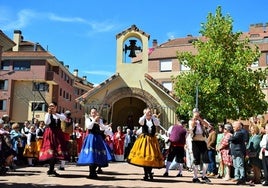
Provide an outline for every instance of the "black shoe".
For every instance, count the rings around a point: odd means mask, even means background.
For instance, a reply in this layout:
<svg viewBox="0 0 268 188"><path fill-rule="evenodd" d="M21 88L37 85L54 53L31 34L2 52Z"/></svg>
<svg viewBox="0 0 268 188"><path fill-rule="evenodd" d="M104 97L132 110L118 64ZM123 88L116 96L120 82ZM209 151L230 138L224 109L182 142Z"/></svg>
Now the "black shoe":
<svg viewBox="0 0 268 188"><path fill-rule="evenodd" d="M168 177L169 176L168 172L165 172L163 175L163 177Z"/></svg>
<svg viewBox="0 0 268 188"><path fill-rule="evenodd" d="M153 173L149 173L149 176L150 180L153 180Z"/></svg>
<svg viewBox="0 0 268 188"><path fill-rule="evenodd" d="M65 168L60 166L59 165L58 170L64 171L65 169Z"/></svg>
<svg viewBox="0 0 268 188"><path fill-rule="evenodd" d="M205 180L205 183L211 183L211 180L205 176L201 178L204 182Z"/></svg>
<svg viewBox="0 0 268 188"><path fill-rule="evenodd" d="M193 178L192 181L194 183L201 183L201 181L197 178Z"/></svg>
<svg viewBox="0 0 268 188"><path fill-rule="evenodd" d="M102 169L98 169L97 172L99 174L103 174L103 170Z"/></svg>
<svg viewBox="0 0 268 188"><path fill-rule="evenodd" d="M268 186L268 181L263 181L262 184L264 186Z"/></svg>
<svg viewBox="0 0 268 188"><path fill-rule="evenodd" d="M86 178L93 179L97 179L98 178L97 174L91 174Z"/></svg>
<svg viewBox="0 0 268 188"><path fill-rule="evenodd" d="M0 172L1 177L2 176L6 175L6 172L9 170L5 167L1 167Z"/></svg>
<svg viewBox="0 0 268 188"><path fill-rule="evenodd" d="M239 179L236 183L236 185L245 185L246 183L246 181L241 179Z"/></svg>
<svg viewBox="0 0 268 188"><path fill-rule="evenodd" d="M182 175L183 174L179 173L175 176L178 177L182 177Z"/></svg>
<svg viewBox="0 0 268 188"><path fill-rule="evenodd" d="M143 179L144 181L148 181L148 179L149 181L148 176L144 176Z"/></svg>
<svg viewBox="0 0 268 188"><path fill-rule="evenodd" d="M52 170L54 171L47 171L47 175L49 175L51 177L58 177L59 175L56 171Z"/></svg>

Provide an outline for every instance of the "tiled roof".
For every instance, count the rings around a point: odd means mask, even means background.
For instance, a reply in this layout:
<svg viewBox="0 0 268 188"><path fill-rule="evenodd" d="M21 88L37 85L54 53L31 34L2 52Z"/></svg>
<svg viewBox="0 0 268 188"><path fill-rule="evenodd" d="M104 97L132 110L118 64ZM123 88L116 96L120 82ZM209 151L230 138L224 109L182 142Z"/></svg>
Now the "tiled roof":
<svg viewBox="0 0 268 188"><path fill-rule="evenodd" d="M2 52L3 51L5 51L10 49L17 44L13 41L5 34L0 30L0 45L3 46Z"/></svg>
<svg viewBox="0 0 268 188"><path fill-rule="evenodd" d="M145 73L145 75L144 75L146 80L153 84L155 87L161 91L170 98L178 104L179 103L179 99L174 96L176 95L172 95L174 94L166 88L160 83L151 76L149 74Z"/></svg>
<svg viewBox="0 0 268 188"><path fill-rule="evenodd" d="M13 58L11 59L18 57L25 57L29 59L30 58L41 58L39 57L45 58L54 57L53 55L46 51L5 51L7 52L3 52L2 56L3 58L6 57Z"/></svg>
<svg viewBox="0 0 268 188"><path fill-rule="evenodd" d="M116 39L117 39L121 36L131 31L135 31L141 33L143 35L147 36L149 40L150 36L150 35L139 29L136 25L132 25L131 27L123 31L116 35Z"/></svg>
<svg viewBox="0 0 268 188"><path fill-rule="evenodd" d="M119 73L117 73L111 76L111 77L107 79L103 82L97 86L87 92L81 96L76 99L74 99L78 102L82 102L84 101L95 93L99 91L99 90L105 86L107 86L109 84L114 80L119 77Z"/></svg>
<svg viewBox="0 0 268 188"><path fill-rule="evenodd" d="M177 51L182 52L188 52L197 53L197 49L195 49L193 45L181 45L181 46L163 47L157 47L151 52L149 56L149 60L151 59L172 58L176 58L177 54Z"/></svg>

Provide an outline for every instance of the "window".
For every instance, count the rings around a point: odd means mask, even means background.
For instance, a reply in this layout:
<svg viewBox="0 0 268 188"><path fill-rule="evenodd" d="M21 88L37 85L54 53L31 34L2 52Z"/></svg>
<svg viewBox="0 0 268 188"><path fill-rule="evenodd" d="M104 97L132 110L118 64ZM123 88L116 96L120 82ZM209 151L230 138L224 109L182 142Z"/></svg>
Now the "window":
<svg viewBox="0 0 268 188"><path fill-rule="evenodd" d="M258 67L259 65L259 61L256 61L252 63L251 66L252 67Z"/></svg>
<svg viewBox="0 0 268 188"><path fill-rule="evenodd" d="M259 83L262 89L266 89L268 86L267 80L261 80L263 81L259 81Z"/></svg>
<svg viewBox="0 0 268 188"><path fill-rule="evenodd" d="M190 69L188 66L181 64L180 67L181 65L180 70L183 71L189 71Z"/></svg>
<svg viewBox="0 0 268 188"><path fill-rule="evenodd" d="M170 91L172 91L172 82L162 82L163 86L169 90Z"/></svg>
<svg viewBox="0 0 268 188"><path fill-rule="evenodd" d="M172 60L161 60L160 63L160 72L171 72L172 70Z"/></svg>
<svg viewBox="0 0 268 188"><path fill-rule="evenodd" d="M187 60L183 60L182 62L181 60L180 67L180 71L189 71L190 69L191 68L185 65L187 62Z"/></svg>
<svg viewBox="0 0 268 188"><path fill-rule="evenodd" d="M1 70L9 70L9 65L10 65L9 61L2 61L1 64Z"/></svg>
<svg viewBox="0 0 268 188"><path fill-rule="evenodd" d="M266 53L266 63L268 66L268 53Z"/></svg>
<svg viewBox="0 0 268 188"><path fill-rule="evenodd" d="M28 61L14 61L13 64L13 70L18 71L29 71L30 69L31 63Z"/></svg>
<svg viewBox="0 0 268 188"><path fill-rule="evenodd" d="M1 111L5 111L6 109L7 104L7 100L0 100L0 109Z"/></svg>
<svg viewBox="0 0 268 188"><path fill-rule="evenodd" d="M46 104L43 102L32 102L31 105L31 110L34 111L44 111L42 112L46 111Z"/></svg>
<svg viewBox="0 0 268 188"><path fill-rule="evenodd" d="M49 89L49 85L46 83L38 83L34 82L33 85L33 91L48 91Z"/></svg>
<svg viewBox="0 0 268 188"><path fill-rule="evenodd" d="M0 80L0 90L8 90L8 80Z"/></svg>

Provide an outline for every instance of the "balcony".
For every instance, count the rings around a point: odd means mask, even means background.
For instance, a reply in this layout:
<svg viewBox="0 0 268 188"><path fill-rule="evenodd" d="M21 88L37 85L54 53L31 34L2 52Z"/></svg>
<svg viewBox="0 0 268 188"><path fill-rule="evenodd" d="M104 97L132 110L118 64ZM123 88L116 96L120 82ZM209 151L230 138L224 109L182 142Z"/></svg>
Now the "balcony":
<svg viewBox="0 0 268 188"><path fill-rule="evenodd" d="M61 81L61 80L60 76L56 73L52 71L47 71L46 76L46 80L48 81L52 81L56 83L62 82Z"/></svg>

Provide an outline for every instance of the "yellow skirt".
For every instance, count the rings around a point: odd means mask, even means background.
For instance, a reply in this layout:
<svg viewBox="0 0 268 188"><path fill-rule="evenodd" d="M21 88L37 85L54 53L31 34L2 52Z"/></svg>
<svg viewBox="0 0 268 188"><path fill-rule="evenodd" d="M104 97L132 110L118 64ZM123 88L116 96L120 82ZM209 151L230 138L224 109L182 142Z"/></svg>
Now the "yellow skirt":
<svg viewBox="0 0 268 188"><path fill-rule="evenodd" d="M142 134L137 138L132 148L128 157L128 163L138 166L145 167L160 168L164 167L164 159L162 153L161 153L159 144L156 136L150 136Z"/></svg>
<svg viewBox="0 0 268 188"><path fill-rule="evenodd" d="M38 158L37 146L36 142L31 142L31 143L29 146L28 143L25 147L23 154L24 157L29 158Z"/></svg>

